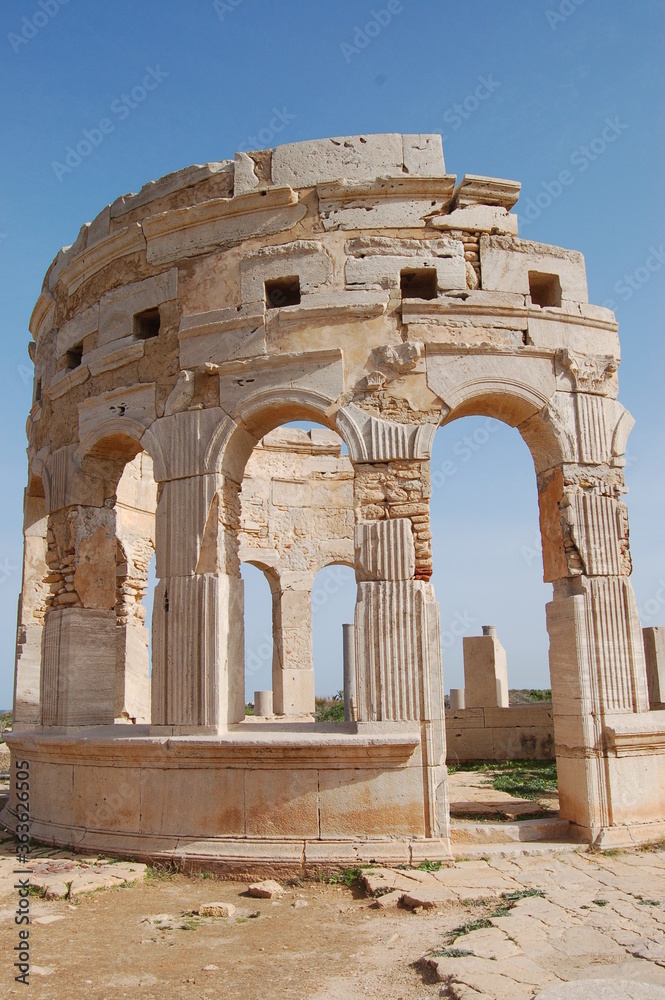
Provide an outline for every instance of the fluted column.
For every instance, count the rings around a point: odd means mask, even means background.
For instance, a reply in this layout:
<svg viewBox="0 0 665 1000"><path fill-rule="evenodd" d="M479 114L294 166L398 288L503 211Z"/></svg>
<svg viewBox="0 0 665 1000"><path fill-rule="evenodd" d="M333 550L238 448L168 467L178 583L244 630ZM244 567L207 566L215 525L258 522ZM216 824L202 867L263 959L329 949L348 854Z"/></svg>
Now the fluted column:
<svg viewBox="0 0 665 1000"><path fill-rule="evenodd" d="M448 816L445 759L445 737L439 608L429 579L432 571L429 524L429 472L428 461L395 459L355 464L355 497L356 519L355 540L358 593L355 620L356 650L357 708L359 723L416 723L420 726L424 784L425 826L427 837L448 837Z"/></svg>

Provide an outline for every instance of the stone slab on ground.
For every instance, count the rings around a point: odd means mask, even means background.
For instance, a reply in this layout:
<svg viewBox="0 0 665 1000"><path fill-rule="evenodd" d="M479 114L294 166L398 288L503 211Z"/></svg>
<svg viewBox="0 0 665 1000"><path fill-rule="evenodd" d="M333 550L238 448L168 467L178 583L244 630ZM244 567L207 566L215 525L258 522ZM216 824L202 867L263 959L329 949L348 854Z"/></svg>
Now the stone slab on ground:
<svg viewBox="0 0 665 1000"><path fill-rule="evenodd" d="M636 982L625 980L590 980L586 979L575 983L568 983L548 988L537 995L537 1000L598 1000L665 1000L665 988L653 984Z"/></svg>

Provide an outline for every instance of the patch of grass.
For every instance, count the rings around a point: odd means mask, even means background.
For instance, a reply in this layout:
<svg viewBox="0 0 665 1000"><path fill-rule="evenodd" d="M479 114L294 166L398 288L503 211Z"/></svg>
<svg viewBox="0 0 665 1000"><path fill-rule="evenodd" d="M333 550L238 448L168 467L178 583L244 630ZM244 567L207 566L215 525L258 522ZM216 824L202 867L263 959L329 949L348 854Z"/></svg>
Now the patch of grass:
<svg viewBox="0 0 665 1000"><path fill-rule="evenodd" d="M474 952L469 950L454 948L441 948L443 949L436 950L431 953L434 957L460 958L467 957L476 957Z"/></svg>
<svg viewBox="0 0 665 1000"><path fill-rule="evenodd" d="M255 714L254 709L254 705L251 703L247 703L245 706L245 716L254 716Z"/></svg>
<svg viewBox="0 0 665 1000"><path fill-rule="evenodd" d="M534 888L519 890L502 894L502 898L511 902L515 902L525 898L537 897L541 898L545 898L545 894L542 890Z"/></svg>
<svg viewBox="0 0 665 1000"><path fill-rule="evenodd" d="M180 929L188 931L195 930L199 928L201 924L201 920L197 918L192 916L184 920L180 925Z"/></svg>
<svg viewBox="0 0 665 1000"><path fill-rule="evenodd" d="M609 901L604 899L595 899L591 902L596 905L600 907L604 907L608 905L609 905Z"/></svg>
<svg viewBox="0 0 665 1000"><path fill-rule="evenodd" d="M319 698L315 698L315 722L344 722L344 696L343 691L339 691L331 697Z"/></svg>
<svg viewBox="0 0 665 1000"><path fill-rule="evenodd" d="M148 865L146 872L146 879L153 881L170 881L178 874L178 870L173 864L156 864L154 865Z"/></svg>
<svg viewBox="0 0 665 1000"><path fill-rule="evenodd" d="M347 888L351 888L355 886L361 886L365 867L369 868L370 866L356 867L343 869L332 875L327 880L329 884L344 884Z"/></svg>
<svg viewBox="0 0 665 1000"><path fill-rule="evenodd" d="M480 918L459 926L448 933L449 942L452 943L458 938L477 930L489 928L493 926L490 919L486 918Z"/></svg>
<svg viewBox="0 0 665 1000"><path fill-rule="evenodd" d="M42 886L28 885L28 896L43 899L46 897L46 887Z"/></svg>
<svg viewBox="0 0 665 1000"><path fill-rule="evenodd" d="M391 886L384 886L376 889L372 894L374 898L379 898L388 894L396 890Z"/></svg>
<svg viewBox="0 0 665 1000"><path fill-rule="evenodd" d="M558 787L556 765L555 761L537 762L531 761L521 762L507 762L513 765L510 769L501 767L497 769L501 772L493 777L491 783L494 789L498 791L503 791L515 797L530 800L537 800L541 795L557 791Z"/></svg>
<svg viewBox="0 0 665 1000"><path fill-rule="evenodd" d="M255 911L248 914L248 918L251 919L259 918L261 915L261 911Z"/></svg>
<svg viewBox="0 0 665 1000"><path fill-rule="evenodd" d="M501 894L501 903L490 915L490 919L508 916L515 906L518 901L527 898L537 897L544 898L544 892L539 889L524 889Z"/></svg>
<svg viewBox="0 0 665 1000"><path fill-rule="evenodd" d="M641 853L652 853L665 851L665 839L661 839L659 840L640 845L636 849Z"/></svg>
<svg viewBox="0 0 665 1000"><path fill-rule="evenodd" d="M442 862L438 861L433 862L426 859L417 866L417 870L420 870L428 872L439 872L441 868Z"/></svg>
<svg viewBox="0 0 665 1000"><path fill-rule="evenodd" d="M639 904L647 906L658 907L661 905L661 901L650 899L645 899L642 897L637 897Z"/></svg>

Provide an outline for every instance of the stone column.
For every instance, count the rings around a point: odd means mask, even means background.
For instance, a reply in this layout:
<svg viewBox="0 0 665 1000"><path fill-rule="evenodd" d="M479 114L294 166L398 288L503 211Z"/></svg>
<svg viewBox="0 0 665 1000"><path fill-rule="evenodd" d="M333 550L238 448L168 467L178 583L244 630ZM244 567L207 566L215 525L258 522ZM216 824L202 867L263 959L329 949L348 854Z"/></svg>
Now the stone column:
<svg viewBox="0 0 665 1000"><path fill-rule="evenodd" d="M116 660L115 649L116 549L114 512L111 508L76 505L62 508L52 513L49 518L47 561L52 594L44 628L41 688L43 725L48 726L72 726L112 724L114 717L114 703Z"/></svg>
<svg viewBox="0 0 665 1000"><path fill-rule="evenodd" d="M483 626L483 636L463 636L464 673L465 679L465 706L469 708L497 708L509 707L509 697L506 653L496 634L496 626Z"/></svg>
<svg viewBox="0 0 665 1000"><path fill-rule="evenodd" d="M345 721L357 721L357 696L356 673L355 644L355 626L351 624L343 624L343 658L344 680L344 715Z"/></svg>
<svg viewBox="0 0 665 1000"><path fill-rule="evenodd" d="M635 727L634 717L649 710L643 638L630 579L627 509L621 498L625 491L621 458L610 445L621 407L613 400L599 395L561 394L558 410L568 413L573 460L538 476L545 579L554 584L554 598L547 608L555 736L562 816L580 827L593 839L610 836L610 828L630 826L650 817L653 807L645 784L640 792L644 764L631 752L612 749L619 733Z"/></svg>
<svg viewBox="0 0 665 1000"><path fill-rule="evenodd" d="M439 609L429 580L432 570L429 524L429 463L421 460L384 459L375 463L355 464L355 504L357 521L355 539L358 592L355 621L358 722L419 722L423 763L426 837L445 838L449 835L448 809L446 783L444 710Z"/></svg>
<svg viewBox="0 0 665 1000"><path fill-rule="evenodd" d="M41 721L41 701L40 696L43 629L50 583L46 558L47 550L47 523L46 502L44 496L31 496L30 491L26 491L24 521L24 547L22 585L22 593L19 599L17 630L16 663L13 714L13 726L28 725L39 725Z"/></svg>
<svg viewBox="0 0 665 1000"><path fill-rule="evenodd" d="M158 726L217 729L244 718L243 592L234 540L239 511L238 485L218 475L208 474L161 482L157 514L157 584L153 617L152 722Z"/></svg>
<svg viewBox="0 0 665 1000"><path fill-rule="evenodd" d="M286 572L270 583L273 593L273 672L274 712L278 715L309 715L315 712L315 698L313 656L311 582L308 575Z"/></svg>
<svg viewBox="0 0 665 1000"><path fill-rule="evenodd" d="M650 708L657 710L665 708L665 627L659 627L643 628L643 634L647 666L648 684Z"/></svg>

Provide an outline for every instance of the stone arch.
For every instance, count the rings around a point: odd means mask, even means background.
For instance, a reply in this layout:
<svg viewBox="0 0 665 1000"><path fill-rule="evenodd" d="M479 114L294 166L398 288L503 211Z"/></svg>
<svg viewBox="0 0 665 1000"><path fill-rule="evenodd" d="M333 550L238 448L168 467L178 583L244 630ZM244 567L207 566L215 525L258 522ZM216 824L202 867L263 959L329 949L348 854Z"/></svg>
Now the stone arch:
<svg viewBox="0 0 665 1000"><path fill-rule="evenodd" d="M241 476L250 454L258 441L271 431L288 422L298 420L311 420L336 431L348 446L344 427L339 427L332 414L335 399L314 390L283 387L258 392L248 396L215 431L207 448L204 463L206 471L236 478Z"/></svg>

